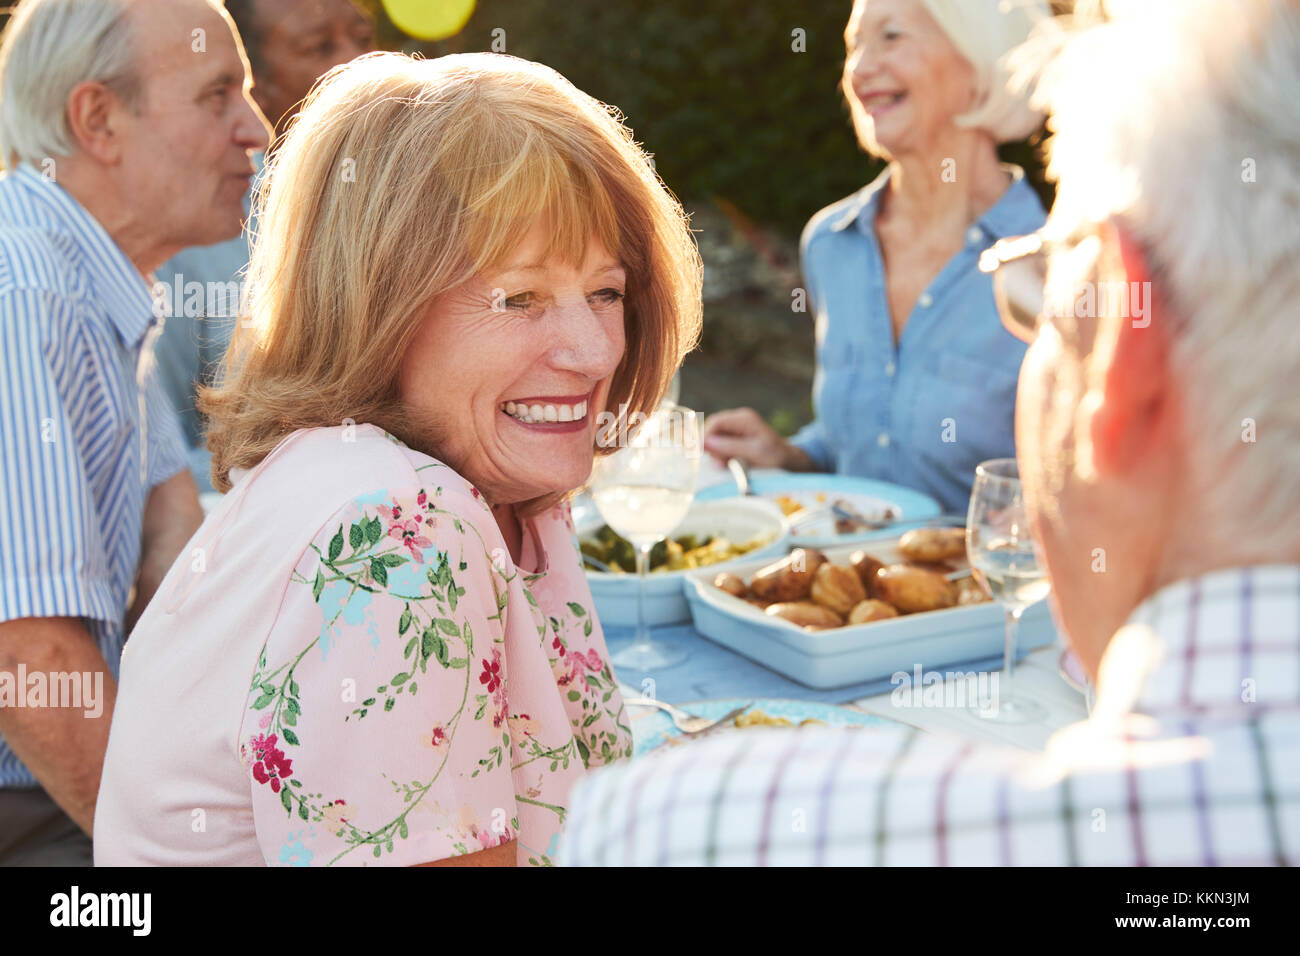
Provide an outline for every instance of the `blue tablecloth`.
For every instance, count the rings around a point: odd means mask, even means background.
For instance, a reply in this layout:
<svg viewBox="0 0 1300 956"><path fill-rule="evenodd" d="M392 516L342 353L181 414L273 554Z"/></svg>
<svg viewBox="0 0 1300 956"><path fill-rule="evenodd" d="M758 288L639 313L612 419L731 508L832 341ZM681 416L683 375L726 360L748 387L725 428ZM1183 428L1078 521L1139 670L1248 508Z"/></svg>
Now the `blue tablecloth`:
<svg viewBox="0 0 1300 956"><path fill-rule="evenodd" d="M744 697L778 699L811 700L840 704L892 690L892 684L886 679L829 690L809 688L704 638L690 624L653 628L653 638L686 650L688 656L681 664L652 672L618 671L616 677L624 686L669 703L680 704L694 701ZM634 641L635 628L606 626L605 635L609 653L614 654ZM1001 657L964 664L961 669L996 670L1001 668Z"/></svg>

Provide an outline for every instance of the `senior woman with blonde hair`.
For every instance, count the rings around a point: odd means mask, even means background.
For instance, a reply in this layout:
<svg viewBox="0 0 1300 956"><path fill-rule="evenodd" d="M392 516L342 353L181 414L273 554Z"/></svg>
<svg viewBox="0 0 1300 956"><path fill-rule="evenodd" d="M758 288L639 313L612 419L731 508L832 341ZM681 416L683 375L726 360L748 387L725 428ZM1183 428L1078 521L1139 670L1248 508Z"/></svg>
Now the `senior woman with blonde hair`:
<svg viewBox="0 0 1300 956"><path fill-rule="evenodd" d="M965 511L977 463L1014 454L1013 421L1017 375L1026 346L1001 328L989 278L978 271L979 254L999 239L1032 232L1044 223L1045 211L1021 169L998 162L997 145L1027 137L1039 126L1042 116L1008 88L1003 60L1048 10L1040 0L856 0L848 25L842 85L862 148L890 162L874 183L818 212L804 230L800 247L804 276L816 321L815 420L787 442L749 408L720 412L706 422L704 447L718 458L737 457L753 466L844 473L890 481L927 492L950 511Z"/></svg>
<svg viewBox="0 0 1300 956"><path fill-rule="evenodd" d="M510 57L474 53L427 61L377 53L330 72L315 91L272 162L252 258L253 303L231 346L225 382L205 393L215 484L229 492L184 551L128 643L94 828L98 864L549 864L571 786L586 768L630 756L631 736L574 545L566 495L587 479L597 450L594 422L603 409L629 415L654 410L700 327L700 264L681 211L616 116L549 69Z"/></svg>

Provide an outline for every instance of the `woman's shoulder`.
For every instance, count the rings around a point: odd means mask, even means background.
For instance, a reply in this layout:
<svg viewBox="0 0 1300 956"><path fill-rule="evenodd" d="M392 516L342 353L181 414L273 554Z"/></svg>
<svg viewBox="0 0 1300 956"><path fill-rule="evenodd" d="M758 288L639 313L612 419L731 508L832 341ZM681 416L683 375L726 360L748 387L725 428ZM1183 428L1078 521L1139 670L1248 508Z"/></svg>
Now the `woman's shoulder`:
<svg viewBox="0 0 1300 956"><path fill-rule="evenodd" d="M843 232L873 205L874 199L887 180L887 170L871 182L852 193L822 208L811 217L805 226L801 236L801 250L805 258L814 251L814 246L819 246L829 237Z"/></svg>
<svg viewBox="0 0 1300 956"><path fill-rule="evenodd" d="M270 505L277 521L301 514L305 532L314 533L340 513L372 505L390 507L393 499L424 497L437 503L438 509L474 526L482 537L498 530L489 508L478 489L446 463L410 447L375 425L346 423L340 426L299 430L286 438L266 460L238 481L227 497L245 495Z"/></svg>

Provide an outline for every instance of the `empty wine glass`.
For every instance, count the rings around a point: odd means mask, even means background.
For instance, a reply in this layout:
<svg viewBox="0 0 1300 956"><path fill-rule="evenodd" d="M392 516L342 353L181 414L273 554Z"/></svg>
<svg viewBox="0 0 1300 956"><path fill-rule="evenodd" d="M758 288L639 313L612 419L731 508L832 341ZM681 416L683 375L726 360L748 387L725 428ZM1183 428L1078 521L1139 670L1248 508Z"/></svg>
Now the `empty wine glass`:
<svg viewBox="0 0 1300 956"><path fill-rule="evenodd" d="M1030 534L1023 501L1016 459L997 459L981 463L978 467L970 501L966 535L968 556L973 575L992 598L1002 604L1005 614L1004 666L992 699L978 702L979 716L1005 723L1024 723L1042 719L1046 712L1038 703L1013 695L1012 686L1019 622L1024 609L1048 596L1050 585L1044 562Z"/></svg>
<svg viewBox="0 0 1300 956"><path fill-rule="evenodd" d="M596 506L608 526L634 545L638 580L636 641L611 658L614 667L642 671L673 666L686 658L684 651L651 638L645 623L645 584L650 552L654 545L668 536L686 516L694 497L701 448L698 417L693 410L665 403L631 434L625 431L612 438L624 446L610 455L598 458L593 469L591 492Z"/></svg>

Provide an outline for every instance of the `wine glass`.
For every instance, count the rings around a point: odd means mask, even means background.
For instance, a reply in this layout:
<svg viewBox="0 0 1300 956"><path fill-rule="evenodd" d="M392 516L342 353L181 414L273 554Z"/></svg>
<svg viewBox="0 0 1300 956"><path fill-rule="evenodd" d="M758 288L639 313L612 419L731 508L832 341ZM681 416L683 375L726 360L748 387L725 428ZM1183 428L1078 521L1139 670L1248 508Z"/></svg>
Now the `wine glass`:
<svg viewBox="0 0 1300 956"><path fill-rule="evenodd" d="M968 557L974 577L991 597L1003 605L1006 625L1003 669L992 699L979 702L977 709L981 717L1004 723L1023 723L1041 720L1046 714L1044 708L1032 701L1012 695L1012 684L1019 622L1024 609L1048 596L1050 584L1042 557L1030 534L1022 496L1016 459L996 459L981 463L977 468L969 507L966 536Z"/></svg>
<svg viewBox="0 0 1300 956"><path fill-rule="evenodd" d="M615 441L623 447L595 462L591 487L592 499L607 525L634 545L638 580L636 641L610 658L615 667L643 671L673 666L686 658L684 651L651 638L645 623L645 583L652 546L667 537L686 516L694 497L701 448L698 416L693 410L665 403L632 434L623 430L602 440Z"/></svg>

